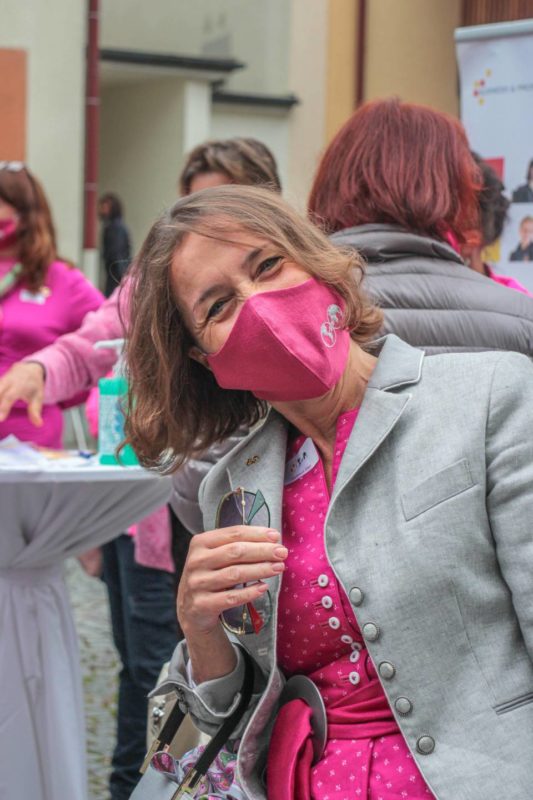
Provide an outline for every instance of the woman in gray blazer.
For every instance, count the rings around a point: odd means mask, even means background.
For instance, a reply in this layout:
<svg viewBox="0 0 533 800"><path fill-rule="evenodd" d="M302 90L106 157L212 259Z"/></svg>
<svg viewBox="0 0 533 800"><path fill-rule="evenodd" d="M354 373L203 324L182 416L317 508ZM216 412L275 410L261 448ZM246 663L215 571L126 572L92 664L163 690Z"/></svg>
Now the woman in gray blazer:
<svg viewBox="0 0 533 800"><path fill-rule="evenodd" d="M203 191L180 201L152 227L135 266L128 359L133 402L128 423L129 437L143 464L171 472L187 457L232 434L245 421L252 432L216 464L202 484L200 495L205 531L194 536L178 596L178 616L185 635L174 655L168 684L201 728L211 734L236 706L243 673L243 648L252 656L256 670L255 696L237 732L235 781L247 799L334 798L477 800L500 797L525 800L531 797L533 732L533 438L533 369L525 356L509 353L441 354L429 357L392 335L371 344L382 317L360 292L361 263L355 251L338 249L276 196L260 189L231 186ZM313 720L306 703L295 697L280 707L285 681L298 673L313 681L316 704ZM327 730L316 726L322 702Z"/></svg>

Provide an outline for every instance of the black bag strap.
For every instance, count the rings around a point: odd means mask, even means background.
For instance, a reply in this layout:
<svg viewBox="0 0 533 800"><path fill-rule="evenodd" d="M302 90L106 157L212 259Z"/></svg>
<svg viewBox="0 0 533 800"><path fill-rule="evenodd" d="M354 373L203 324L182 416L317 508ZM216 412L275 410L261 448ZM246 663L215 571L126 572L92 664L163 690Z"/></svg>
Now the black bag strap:
<svg viewBox="0 0 533 800"><path fill-rule="evenodd" d="M179 797L182 790L194 788L205 774L241 720L249 704L253 693L254 679L254 661L242 646L240 650L244 660L244 676L238 704L230 716L225 719L183 781L174 797ZM165 749L169 747L186 715L179 707L179 701L177 701L172 709L159 734L148 752L140 772L145 772L154 753Z"/></svg>
<svg viewBox="0 0 533 800"><path fill-rule="evenodd" d="M193 769L198 775L197 780L191 786L195 785L201 777L205 775L210 766L226 743L242 718L250 702L253 693L254 679L254 663L251 657L244 648L240 648L244 661L244 676L240 700L236 707L230 716L226 718L215 735L214 735L195 765Z"/></svg>

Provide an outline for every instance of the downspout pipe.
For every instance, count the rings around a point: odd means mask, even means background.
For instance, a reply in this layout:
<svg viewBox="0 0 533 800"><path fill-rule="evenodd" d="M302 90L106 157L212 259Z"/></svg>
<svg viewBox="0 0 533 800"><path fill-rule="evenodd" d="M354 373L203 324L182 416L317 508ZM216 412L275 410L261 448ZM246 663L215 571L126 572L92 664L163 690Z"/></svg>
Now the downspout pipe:
<svg viewBox="0 0 533 800"><path fill-rule="evenodd" d="M98 180L100 96L99 87L99 0L87 0L87 37L86 70L85 123L85 159L84 182L84 211L83 244L85 251L97 249L97 202Z"/></svg>
<svg viewBox="0 0 533 800"><path fill-rule="evenodd" d="M357 25L357 35L355 61L355 108L359 107L364 101L365 97L365 78L366 56L366 34L367 12L367 0L358 0Z"/></svg>

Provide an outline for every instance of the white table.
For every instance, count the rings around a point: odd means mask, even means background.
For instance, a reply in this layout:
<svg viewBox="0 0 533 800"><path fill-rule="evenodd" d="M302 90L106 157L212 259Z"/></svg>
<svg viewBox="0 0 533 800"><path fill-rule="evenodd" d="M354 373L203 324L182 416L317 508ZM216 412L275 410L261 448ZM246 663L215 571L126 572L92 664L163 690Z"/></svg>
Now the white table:
<svg viewBox="0 0 533 800"><path fill-rule="evenodd" d="M42 471L0 469L0 800L86 800L85 728L77 638L63 576L63 559L104 543L135 522L166 502L171 492L170 480L150 474L139 468L102 467L96 465L62 469L52 466Z"/></svg>

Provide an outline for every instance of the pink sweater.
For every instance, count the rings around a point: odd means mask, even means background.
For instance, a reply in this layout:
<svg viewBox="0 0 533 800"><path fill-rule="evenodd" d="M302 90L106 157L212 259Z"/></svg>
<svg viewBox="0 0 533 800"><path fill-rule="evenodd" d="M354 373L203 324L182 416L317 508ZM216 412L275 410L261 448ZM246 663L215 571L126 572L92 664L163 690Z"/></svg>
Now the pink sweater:
<svg viewBox="0 0 533 800"><path fill-rule="evenodd" d="M32 354L25 360L37 361L43 365L46 371L45 396L45 403L56 403L69 398L75 393L88 391L97 384L98 380L109 372L116 360L116 356L113 350L95 350L94 343L100 340L120 338L124 336L122 321L127 315L128 280L95 311L86 315L80 327L73 332L63 336L52 345Z"/></svg>
<svg viewBox="0 0 533 800"><path fill-rule="evenodd" d="M0 375L4 374L14 363L30 355L37 349L52 343L64 334L77 330L87 313L98 309L103 299L101 293L77 270L60 261L55 261L49 266L43 288L37 293L30 292L24 284L18 284L0 300ZM40 445L61 448L63 427L61 409L58 404L62 400L69 400L87 387L76 387L61 397L47 397L43 412L43 428L36 428L29 422L24 402L15 404L8 419L0 425L0 439L12 433L23 441L32 441ZM5 275L16 261L12 260L0 260L0 276ZM83 397L76 400L82 403Z"/></svg>

